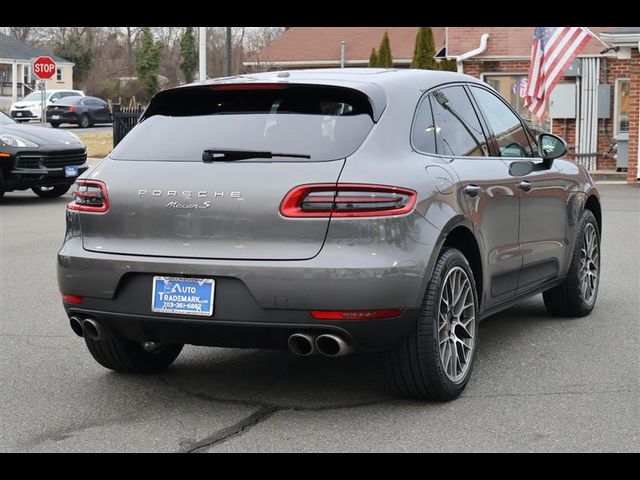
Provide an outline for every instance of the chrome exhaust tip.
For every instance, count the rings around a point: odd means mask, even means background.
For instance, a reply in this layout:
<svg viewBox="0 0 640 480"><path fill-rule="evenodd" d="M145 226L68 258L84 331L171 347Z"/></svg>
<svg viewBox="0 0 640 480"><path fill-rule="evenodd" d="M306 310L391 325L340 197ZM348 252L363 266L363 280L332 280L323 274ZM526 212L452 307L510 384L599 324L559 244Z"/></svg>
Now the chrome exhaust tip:
<svg viewBox="0 0 640 480"><path fill-rule="evenodd" d="M354 351L353 347L339 336L331 334L325 334L318 336L315 340L315 344L316 348L322 355L330 357L337 357L349 354Z"/></svg>
<svg viewBox="0 0 640 480"><path fill-rule="evenodd" d="M88 318L83 321L82 327L83 325L84 334L90 339L95 341L99 340L103 337L104 333L103 329L98 322L90 318Z"/></svg>
<svg viewBox="0 0 640 480"><path fill-rule="evenodd" d="M311 335L307 334L300 333L296 333L289 336L288 341L288 345L291 352L299 356L309 356L315 353L315 337Z"/></svg>
<svg viewBox="0 0 640 480"><path fill-rule="evenodd" d="M70 326L73 331L77 336L82 337L84 336L82 321L80 318L76 317L70 317L69 322L70 320Z"/></svg>

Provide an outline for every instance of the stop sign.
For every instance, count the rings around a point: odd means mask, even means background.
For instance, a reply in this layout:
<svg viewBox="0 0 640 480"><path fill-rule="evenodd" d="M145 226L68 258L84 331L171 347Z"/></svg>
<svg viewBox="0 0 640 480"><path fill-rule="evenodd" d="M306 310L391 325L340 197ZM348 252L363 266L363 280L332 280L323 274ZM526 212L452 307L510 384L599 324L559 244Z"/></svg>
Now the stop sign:
<svg viewBox="0 0 640 480"><path fill-rule="evenodd" d="M33 63L33 73L38 79L43 80L50 79L56 72L56 64L53 59L47 56L42 56L35 59Z"/></svg>

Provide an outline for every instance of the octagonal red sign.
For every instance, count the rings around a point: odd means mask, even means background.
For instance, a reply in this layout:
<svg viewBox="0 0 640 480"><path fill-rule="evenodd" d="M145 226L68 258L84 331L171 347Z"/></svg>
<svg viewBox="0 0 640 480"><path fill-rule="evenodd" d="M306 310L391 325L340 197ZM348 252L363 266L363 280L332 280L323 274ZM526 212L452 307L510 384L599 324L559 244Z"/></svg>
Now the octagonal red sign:
<svg viewBox="0 0 640 480"><path fill-rule="evenodd" d="M56 72L56 65L55 61L51 58L47 56L42 56L35 59L33 63L33 73L38 79L43 80L50 79Z"/></svg>

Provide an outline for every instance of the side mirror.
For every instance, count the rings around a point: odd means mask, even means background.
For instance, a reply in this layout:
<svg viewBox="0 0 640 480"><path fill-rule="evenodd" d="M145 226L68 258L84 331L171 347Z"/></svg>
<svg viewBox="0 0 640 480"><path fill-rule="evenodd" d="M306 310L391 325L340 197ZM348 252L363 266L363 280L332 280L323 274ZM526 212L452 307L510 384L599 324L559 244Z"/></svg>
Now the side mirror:
<svg viewBox="0 0 640 480"><path fill-rule="evenodd" d="M56 103L59 99L57 98L53 98L49 101L52 103Z"/></svg>
<svg viewBox="0 0 640 480"><path fill-rule="evenodd" d="M537 137L538 153L542 159L551 163L555 159L564 155L568 152L566 142L561 138L552 134L546 133L542 133Z"/></svg>

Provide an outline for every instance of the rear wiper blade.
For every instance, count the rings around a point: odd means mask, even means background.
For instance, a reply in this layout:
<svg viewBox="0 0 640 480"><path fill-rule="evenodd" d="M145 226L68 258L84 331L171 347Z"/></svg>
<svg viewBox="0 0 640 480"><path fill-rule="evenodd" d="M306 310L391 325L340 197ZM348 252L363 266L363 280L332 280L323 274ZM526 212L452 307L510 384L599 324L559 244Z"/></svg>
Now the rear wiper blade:
<svg viewBox="0 0 640 480"><path fill-rule="evenodd" d="M229 161L242 160L246 159L263 158L268 159L276 157L302 158L309 159L312 157L308 154L286 153L281 153L265 151L238 150L220 149L208 149L203 151L202 158L202 162Z"/></svg>

